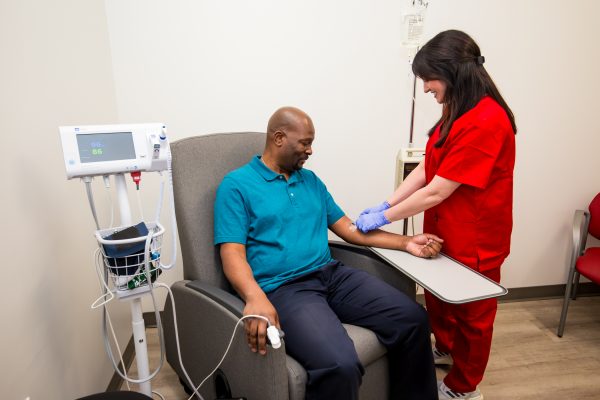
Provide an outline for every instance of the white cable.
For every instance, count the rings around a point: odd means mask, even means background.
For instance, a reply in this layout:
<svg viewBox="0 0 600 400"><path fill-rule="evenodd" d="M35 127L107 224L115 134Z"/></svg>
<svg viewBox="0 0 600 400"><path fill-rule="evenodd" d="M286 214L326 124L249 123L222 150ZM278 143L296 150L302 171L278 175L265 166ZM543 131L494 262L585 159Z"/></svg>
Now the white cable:
<svg viewBox="0 0 600 400"><path fill-rule="evenodd" d="M152 393L157 395L163 400L165 400L165 397L163 395L156 391L152 391Z"/></svg>
<svg viewBox="0 0 600 400"><path fill-rule="evenodd" d="M115 343L119 356L121 364L123 368L123 373L125 376L127 378L127 372L125 364L122 355L123 354L120 349L118 342L113 326L108 309L106 309L108 324L110 328L112 334L113 340ZM126 385L129 391L131 388L129 384L129 380L125 378Z"/></svg>
<svg viewBox="0 0 600 400"><path fill-rule="evenodd" d="M101 297L96 300L92 305L92 309L99 307L103 305L105 311L108 318L108 323L112 334L113 340L118 350L123 371L126 377L126 369L124 361L122 357L122 353L117 339L114 330L106 304L114 298L114 295L108 286L107 287L106 281L108 277L106 272L104 279L101 272L98 267L100 263L99 260L103 257L100 253L100 249L96 248L94 252L95 263L95 267L100 283L100 288L103 293ZM95 305L99 300L106 297L108 291L111 297L99 305ZM126 383L128 390L132 390L131 389L128 381L126 379ZM103 332L106 337L105 329Z"/></svg>
<svg viewBox="0 0 600 400"><path fill-rule="evenodd" d="M155 314L159 331L161 347L161 357L158 368L147 377L142 379L132 379L125 376L121 373L116 364L112 350L106 338L106 334L104 336L105 345L109 358L113 364L113 367L120 377L132 383L136 383L137 384L146 382L154 378L160 370L164 362L164 338L162 334L160 315L156 306L156 302L153 294L152 287L151 276L149 266L150 260L149 262L150 255L149 251L152 234L150 233L146 236L145 253L145 259L144 264L147 281L150 286L150 292L152 297ZM107 309L105 305L103 316L103 331L106 333L106 317Z"/></svg>
<svg viewBox="0 0 600 400"><path fill-rule="evenodd" d="M214 374L214 373L220 366L225 359L229 351L233 341L235 337L235 333L240 325L239 323L246 319L251 318L259 318L265 320L269 326L271 325L269 321L266 317L258 315L247 315L242 317L237 321L231 337L226 349L221 359L217 365L201 382L196 388L195 391L196 391L205 383L208 378ZM190 400L193 395L187 399Z"/></svg>
<svg viewBox="0 0 600 400"><path fill-rule="evenodd" d="M185 368L182 361L179 339L177 319L176 314L175 299L169 286L163 283L156 283L155 286L165 288L168 292L169 297L170 295L172 309L177 352L180 366L190 386L193 390L192 395L186 400L191 400L194 395L198 396L199 399L203 400L203 398L198 391L206 381L221 365L225 359L229 351L235 336L235 334L242 321L249 318L257 318L265 320L268 326L272 326L269 320L265 316L251 314L241 317L236 323L227 347L221 359L214 369L204 378L198 386L194 386L194 385Z"/></svg>
<svg viewBox="0 0 600 400"><path fill-rule="evenodd" d="M171 209L172 240L172 257L171 261L168 265L160 264L162 269L165 270L171 269L176 264L177 254L177 226L175 210L174 197L173 187L172 168L172 158L169 145L166 148L168 153L167 158L167 166L168 164L167 172L168 184Z"/></svg>
<svg viewBox="0 0 600 400"><path fill-rule="evenodd" d="M112 198L110 188L110 179L109 175L104 175L103 178L104 183L108 199L108 202L110 206L110 222L108 228L112 228L114 223L114 205L112 201Z"/></svg>
<svg viewBox="0 0 600 400"><path fill-rule="evenodd" d="M162 173L162 171L157 171L161 178L160 183L159 196L157 204L157 208L155 214L155 221L159 221L162 207L161 207L163 202L164 192L165 178Z"/></svg>
<svg viewBox="0 0 600 400"><path fill-rule="evenodd" d="M103 264L103 255L100 254L100 250L101 249L97 248L94 255L95 259L95 266L96 272L100 282L100 286L103 294L92 303L91 308L95 309L104 305L114 299L114 294L107 285L106 281L102 277L102 272L99 267L102 262ZM111 298L106 299L107 294ZM103 300L101 304L96 304L102 300Z"/></svg>
<svg viewBox="0 0 600 400"><path fill-rule="evenodd" d="M205 400L198 391L200 385L196 388L183 365L179 340L178 327L176 315L175 300L171 290L169 286L163 283L158 282L155 286L165 288L168 292L169 297L170 295L172 308L176 345L179 362L183 372L190 386L189 387L193 389L193 393L188 400L192 398L194 394L201 400ZM211 374L215 372L213 371Z"/></svg>
<svg viewBox="0 0 600 400"><path fill-rule="evenodd" d="M92 179L94 178L87 176L89 177L83 177L82 179L85 183L88 200L92 213L97 229L100 230L100 226L99 225L95 207L91 185Z"/></svg>
<svg viewBox="0 0 600 400"><path fill-rule="evenodd" d="M164 337L164 332L162 327L162 323L160 313L158 309L156 299L154 293L154 285L152 281L150 266L151 260L151 253L150 248L153 236L150 232L146 237L145 252L145 261L144 265L145 267L146 281L149 286L149 289L154 309L158 335L159 339L161 354L159 365L157 368L157 372L161 369L164 363L164 356L166 352ZM158 279L158 267L156 267L157 271L156 279Z"/></svg>
<svg viewBox="0 0 600 400"><path fill-rule="evenodd" d="M140 191L139 189L135 191L136 193L138 208L141 220L142 221L144 221L145 220L143 210L140 193Z"/></svg>

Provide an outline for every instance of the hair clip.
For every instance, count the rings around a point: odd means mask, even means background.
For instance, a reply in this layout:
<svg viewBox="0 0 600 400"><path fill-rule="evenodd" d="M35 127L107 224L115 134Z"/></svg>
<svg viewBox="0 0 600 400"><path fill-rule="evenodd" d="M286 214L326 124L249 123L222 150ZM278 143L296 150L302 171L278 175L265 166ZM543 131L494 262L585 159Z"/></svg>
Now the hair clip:
<svg viewBox="0 0 600 400"><path fill-rule="evenodd" d="M484 64L485 60L485 57L483 56L479 56L475 58L476 63L479 65L480 65Z"/></svg>

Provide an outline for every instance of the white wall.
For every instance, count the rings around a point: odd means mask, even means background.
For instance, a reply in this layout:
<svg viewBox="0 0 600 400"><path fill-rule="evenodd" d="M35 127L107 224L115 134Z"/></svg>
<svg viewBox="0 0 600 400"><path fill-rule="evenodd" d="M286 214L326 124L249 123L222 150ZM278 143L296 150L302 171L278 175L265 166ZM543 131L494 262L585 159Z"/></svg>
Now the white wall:
<svg viewBox="0 0 600 400"><path fill-rule="evenodd" d="M175 137L223 131L264 130L269 115L280 105L296 105L312 115L317 131L315 154L307 166L318 172L347 214L354 217L363 208L383 200L392 188L396 150L407 143L411 88L406 53L399 43L402 1L322 1L284 2L273 0L251 1L138 1L106 0L120 119L128 121L161 120L167 123ZM600 4L592 0L571 3L555 0L505 1L431 0L427 15L426 38L453 27L470 33L478 42L486 59L486 66L515 113L518 123L513 246L511 255L503 268L503 283L510 288L564 283L567 240L574 208L583 208L600 188L599 129L595 120L599 81L594 78L600 57L596 40L600 33L595 17L600 10ZM419 82L417 101L415 143L424 144L426 130L439 117L439 107L430 96L424 96Z"/></svg>
<svg viewBox="0 0 600 400"><path fill-rule="evenodd" d="M118 119L112 74L104 3L99 1L57 0L51 1L11 0L0 2L0 129L5 146L0 162L4 176L0 204L2 271L3 282L0 294L0 360L0 386L2 399L21 400L28 396L33 400L68 400L105 390L113 373L105 354L100 333L100 312L90 310L90 305L100 292L93 268L92 252L96 246L92 235L94 227L88 208L83 185L78 181L66 181L58 125L75 124L110 123ZM128 307L114 303L112 314L122 346L130 338Z"/></svg>

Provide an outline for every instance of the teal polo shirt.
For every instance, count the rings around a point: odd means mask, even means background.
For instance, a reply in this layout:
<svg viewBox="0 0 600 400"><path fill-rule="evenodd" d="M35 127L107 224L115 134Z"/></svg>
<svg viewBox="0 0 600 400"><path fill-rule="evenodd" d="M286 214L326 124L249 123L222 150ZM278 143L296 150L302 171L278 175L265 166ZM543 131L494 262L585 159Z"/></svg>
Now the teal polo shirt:
<svg viewBox="0 0 600 400"><path fill-rule="evenodd" d="M345 214L335 202L324 184L312 171L304 169L293 172L288 180L282 175L276 173L264 165L259 156L255 156L249 163L225 176L217 191L214 210L214 244L229 243L238 243L246 245L246 257L257 282L265 292L269 292L286 282L316 269L332 261L328 243L328 227L340 219Z"/></svg>

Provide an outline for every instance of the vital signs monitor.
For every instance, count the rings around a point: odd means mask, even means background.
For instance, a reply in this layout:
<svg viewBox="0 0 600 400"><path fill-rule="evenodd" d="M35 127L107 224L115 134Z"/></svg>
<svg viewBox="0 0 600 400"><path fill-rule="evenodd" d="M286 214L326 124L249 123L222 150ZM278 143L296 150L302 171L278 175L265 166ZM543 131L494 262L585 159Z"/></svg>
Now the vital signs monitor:
<svg viewBox="0 0 600 400"><path fill-rule="evenodd" d="M60 126L60 133L68 179L139 171L161 171L167 169L168 156L165 125L159 123L151 123L147 124L112 125L92 126Z"/></svg>

